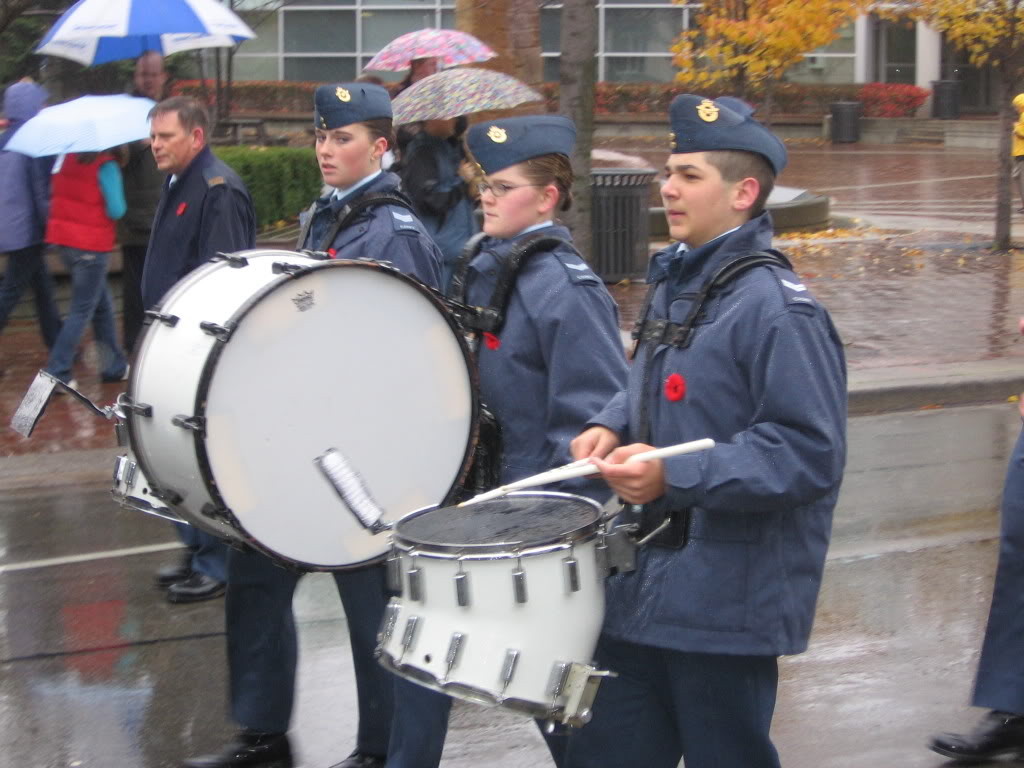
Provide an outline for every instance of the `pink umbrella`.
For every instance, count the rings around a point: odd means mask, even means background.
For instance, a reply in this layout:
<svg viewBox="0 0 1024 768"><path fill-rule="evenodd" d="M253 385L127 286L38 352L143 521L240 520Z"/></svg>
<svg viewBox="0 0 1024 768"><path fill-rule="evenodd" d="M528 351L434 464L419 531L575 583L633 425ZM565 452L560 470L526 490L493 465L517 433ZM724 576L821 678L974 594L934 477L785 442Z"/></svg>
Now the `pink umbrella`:
<svg viewBox="0 0 1024 768"><path fill-rule="evenodd" d="M401 36L390 42L367 63L364 69L380 71L401 71L409 68L413 59L437 58L441 67L450 67L465 63L485 61L496 56L494 51L472 35L457 30L441 29L421 29Z"/></svg>

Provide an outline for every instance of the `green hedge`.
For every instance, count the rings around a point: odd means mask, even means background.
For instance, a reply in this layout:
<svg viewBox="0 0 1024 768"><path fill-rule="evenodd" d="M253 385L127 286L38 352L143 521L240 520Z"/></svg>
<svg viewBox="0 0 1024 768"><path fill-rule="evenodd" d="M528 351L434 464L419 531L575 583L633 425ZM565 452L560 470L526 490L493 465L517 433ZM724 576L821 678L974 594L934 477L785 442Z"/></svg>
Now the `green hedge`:
<svg viewBox="0 0 1024 768"><path fill-rule="evenodd" d="M263 229L280 221L293 219L319 195L322 181L313 150L308 148L228 146L214 148L215 154L239 174L246 185L254 201L258 228Z"/></svg>

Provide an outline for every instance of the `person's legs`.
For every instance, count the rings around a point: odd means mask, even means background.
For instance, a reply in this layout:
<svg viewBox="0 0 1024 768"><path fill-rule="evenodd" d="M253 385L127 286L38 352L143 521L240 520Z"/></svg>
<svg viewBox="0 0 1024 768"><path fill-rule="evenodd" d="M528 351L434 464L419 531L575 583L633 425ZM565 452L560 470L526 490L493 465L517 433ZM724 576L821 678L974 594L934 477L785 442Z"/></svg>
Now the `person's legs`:
<svg viewBox="0 0 1024 768"><path fill-rule="evenodd" d="M40 243L7 253L7 264L3 281L0 285L0 331L6 326L10 315L28 285L32 288L41 335L48 349L52 348L60 332L61 321L55 300L53 282L44 260L44 243Z"/></svg>
<svg viewBox="0 0 1024 768"><path fill-rule="evenodd" d="M31 280L35 267L32 256L33 250L41 250L42 244L9 252L3 280L0 284L0 331L5 327L11 313L21 297L25 288Z"/></svg>
<svg viewBox="0 0 1024 768"><path fill-rule="evenodd" d="M100 298L93 315L92 321L95 341L99 351L101 379L105 381L116 381L122 378L127 368L127 360L117 341L112 298L108 282L104 280Z"/></svg>
<svg viewBox="0 0 1024 768"><path fill-rule="evenodd" d="M125 351L130 355L134 351L135 344L143 326L144 312L141 289L143 269L147 247L135 245L122 245L122 300L123 342Z"/></svg>
<svg viewBox="0 0 1024 768"><path fill-rule="evenodd" d="M565 752L564 768L622 768L626 766L643 766L647 768L677 768L682 752L667 679L667 669L659 649L602 637L599 641L596 656L599 668L614 671L617 676L603 678L594 702L592 721L570 734Z"/></svg>
<svg viewBox="0 0 1024 768"><path fill-rule="evenodd" d="M772 656L741 656L661 651L665 661L668 683L671 687L673 704L672 708L687 768L717 768L721 766L742 766L746 768L779 768L780 762L769 732L776 699L778 677L777 658Z"/></svg>
<svg viewBox="0 0 1024 768"><path fill-rule="evenodd" d="M382 758L387 754L394 706L394 677L377 662L374 656L377 635L388 599L385 581L385 567L381 564L349 571L338 571L333 574L342 602L348 626L355 674L359 721L355 752Z"/></svg>
<svg viewBox="0 0 1024 768"><path fill-rule="evenodd" d="M1015 156L1013 159L1013 171L1012 176L1016 183L1021 206L1019 210L1024 212L1024 156Z"/></svg>
<svg viewBox="0 0 1024 768"><path fill-rule="evenodd" d="M387 768L436 768L440 763L446 736L452 699L448 696L394 675L394 713L387 753Z"/></svg>
<svg viewBox="0 0 1024 768"><path fill-rule="evenodd" d="M61 255L71 277L72 285L71 307L49 356L45 371L65 382L70 381L74 358L83 334L101 298L105 281L109 254L88 252L73 248L61 247Z"/></svg>
<svg viewBox="0 0 1024 768"><path fill-rule="evenodd" d="M53 279L46 264L43 244L39 244L37 252L34 257L36 267L32 274L31 279L37 316L42 337L48 349L52 349L61 330L62 322L56 301L54 284Z"/></svg>

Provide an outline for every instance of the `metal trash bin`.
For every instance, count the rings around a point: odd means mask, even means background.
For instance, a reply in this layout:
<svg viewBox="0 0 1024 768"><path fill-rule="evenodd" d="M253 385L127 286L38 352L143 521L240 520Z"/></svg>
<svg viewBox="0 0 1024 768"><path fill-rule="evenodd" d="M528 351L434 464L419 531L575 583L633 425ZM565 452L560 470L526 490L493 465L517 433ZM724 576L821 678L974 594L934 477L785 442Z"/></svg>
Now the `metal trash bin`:
<svg viewBox="0 0 1024 768"><path fill-rule="evenodd" d="M860 138L860 129L861 103L854 101L843 101L830 103L831 123L831 143L849 143L858 142Z"/></svg>
<svg viewBox="0 0 1024 768"><path fill-rule="evenodd" d="M931 82L932 90L932 117L938 119L958 119L960 115L961 82L957 80L940 80Z"/></svg>
<svg viewBox="0 0 1024 768"><path fill-rule="evenodd" d="M591 170L592 205L591 216L592 250L589 261L592 269L606 282L614 282L635 277L644 272L649 256L650 227L648 214L650 186L657 173L651 169L629 168L625 169L604 168Z"/></svg>

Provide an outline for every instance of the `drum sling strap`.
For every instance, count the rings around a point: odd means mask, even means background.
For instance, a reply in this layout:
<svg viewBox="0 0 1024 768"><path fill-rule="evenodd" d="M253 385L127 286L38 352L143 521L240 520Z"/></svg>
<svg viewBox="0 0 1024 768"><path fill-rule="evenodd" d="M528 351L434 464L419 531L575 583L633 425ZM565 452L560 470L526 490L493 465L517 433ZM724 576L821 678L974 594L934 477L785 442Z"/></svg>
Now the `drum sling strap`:
<svg viewBox="0 0 1024 768"><path fill-rule="evenodd" d="M647 318L660 280L649 287L642 310L632 332L634 343L633 355L634 359L641 344L649 345L649 352L645 359L641 379L641 395L638 414L639 428L635 436L637 442L646 443L650 441L651 429L647 395L649 388L654 352L658 346L664 344L681 349L687 348L692 341L696 323L710 298L745 272L759 266L777 266L792 270L792 266L784 255L761 251L738 257L719 268L699 289L687 314L682 323L670 322L667 318L652 321ZM646 504L641 510L638 537L645 538L664 525L663 530L648 540L654 545L675 548L686 546L690 510L657 510Z"/></svg>
<svg viewBox="0 0 1024 768"><path fill-rule="evenodd" d="M457 316L460 325L466 333L473 356L479 356L479 336L483 333L498 333L502 329L509 300L518 275L527 260L536 253L563 245L573 248L570 242L550 236L536 236L525 241L515 248L504 261L488 306L482 307L468 305L465 299L467 286L466 281L470 262L479 254L485 234L479 233L467 241L453 274L447 304ZM497 487L500 483L503 448L501 426L491 410L481 401L479 439L475 448L473 462L465 484L466 498Z"/></svg>
<svg viewBox="0 0 1024 768"><path fill-rule="evenodd" d="M360 213L369 208L384 205L395 205L406 209L415 215L415 211L411 202L405 195L397 191L391 193L378 195L366 195L358 197L338 210L334 220L317 246L306 250L327 251L337 234L351 224ZM315 201L307 210L309 214L298 236L297 248L301 250L312 225L316 210Z"/></svg>

